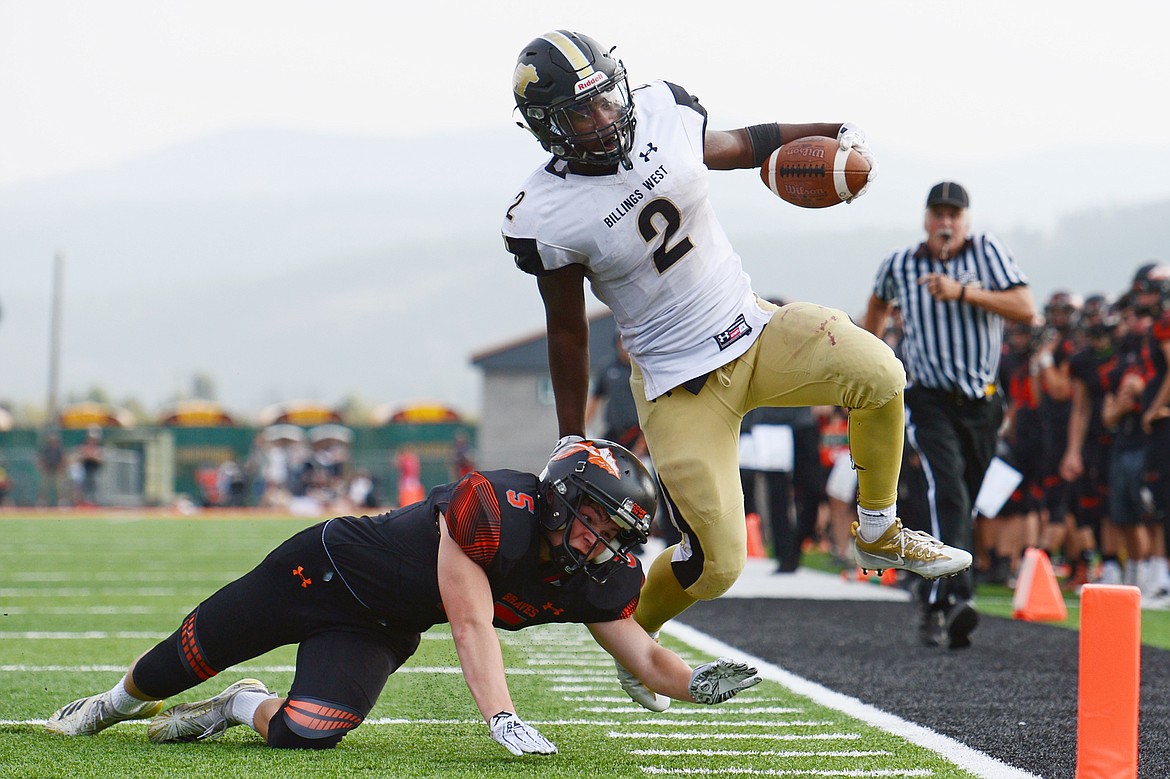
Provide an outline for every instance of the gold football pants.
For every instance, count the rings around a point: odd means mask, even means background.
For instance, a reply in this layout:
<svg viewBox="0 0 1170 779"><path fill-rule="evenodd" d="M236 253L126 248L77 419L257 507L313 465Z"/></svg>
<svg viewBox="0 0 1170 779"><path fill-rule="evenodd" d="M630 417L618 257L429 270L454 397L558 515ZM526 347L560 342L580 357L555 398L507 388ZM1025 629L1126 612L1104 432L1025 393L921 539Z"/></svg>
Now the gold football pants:
<svg viewBox="0 0 1170 779"><path fill-rule="evenodd" d="M745 354L711 373L698 395L679 387L651 401L645 400L641 371L634 364L631 385L652 460L667 497L666 510L683 535L682 542L659 555L650 568L634 618L651 632L698 600L714 599L727 591L741 573L746 559L746 525L738 459L740 423L747 411L760 406L840 406L850 410L850 447L858 478L858 502L863 508L880 509L895 504L904 437L904 369L887 344L853 323L843 311L808 303L794 303L778 308L762 300L758 304L775 312L759 337Z"/></svg>

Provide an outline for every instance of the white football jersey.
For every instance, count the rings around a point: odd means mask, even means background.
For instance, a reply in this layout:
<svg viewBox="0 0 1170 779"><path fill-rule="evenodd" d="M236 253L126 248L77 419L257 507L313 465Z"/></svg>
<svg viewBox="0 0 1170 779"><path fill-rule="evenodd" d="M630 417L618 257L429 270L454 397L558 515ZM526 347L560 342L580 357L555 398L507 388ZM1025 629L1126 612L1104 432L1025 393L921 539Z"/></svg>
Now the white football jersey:
<svg viewBox="0 0 1170 779"><path fill-rule="evenodd" d="M677 86L659 80L634 92L636 123L631 159L634 169L593 176L570 173L565 162L555 159L529 176L508 210L503 227L505 242L520 269L538 276L576 262L584 265L593 293L613 311L624 344L643 373L647 399L653 399L742 355L757 337L770 315L758 305L739 256L733 250L709 203L708 170L702 161L706 113L694 98Z"/></svg>

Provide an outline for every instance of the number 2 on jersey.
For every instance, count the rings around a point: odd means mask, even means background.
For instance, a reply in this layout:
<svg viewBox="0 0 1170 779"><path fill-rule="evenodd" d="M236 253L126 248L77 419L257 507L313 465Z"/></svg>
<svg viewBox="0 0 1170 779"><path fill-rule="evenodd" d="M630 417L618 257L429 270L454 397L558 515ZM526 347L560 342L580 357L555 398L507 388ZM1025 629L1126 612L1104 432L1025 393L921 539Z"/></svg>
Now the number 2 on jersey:
<svg viewBox="0 0 1170 779"><path fill-rule="evenodd" d="M648 244L655 240L661 232L662 242L653 250L653 260L659 274L663 273L695 247L687 235L672 244L673 237L681 225L682 218L679 209L670 201L664 198L658 198L646 204L641 210L638 216L638 229L644 241ZM663 226L660 231L655 217L660 215Z"/></svg>

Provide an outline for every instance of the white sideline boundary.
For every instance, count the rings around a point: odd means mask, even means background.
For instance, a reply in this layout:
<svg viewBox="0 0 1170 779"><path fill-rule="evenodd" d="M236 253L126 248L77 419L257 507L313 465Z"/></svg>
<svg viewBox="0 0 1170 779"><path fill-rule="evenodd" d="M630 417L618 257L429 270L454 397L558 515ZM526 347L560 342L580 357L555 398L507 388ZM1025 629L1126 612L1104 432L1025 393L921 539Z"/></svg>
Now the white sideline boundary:
<svg viewBox="0 0 1170 779"><path fill-rule="evenodd" d="M975 750L949 737L876 708L857 699L840 693L796 675L760 658L745 654L739 649L687 625L671 620L663 628L663 632L711 655L733 657L756 666L761 677L777 682L791 690L816 702L903 738L912 743L937 753L964 769L984 779L1042 779L1036 775L1006 764L998 759Z"/></svg>

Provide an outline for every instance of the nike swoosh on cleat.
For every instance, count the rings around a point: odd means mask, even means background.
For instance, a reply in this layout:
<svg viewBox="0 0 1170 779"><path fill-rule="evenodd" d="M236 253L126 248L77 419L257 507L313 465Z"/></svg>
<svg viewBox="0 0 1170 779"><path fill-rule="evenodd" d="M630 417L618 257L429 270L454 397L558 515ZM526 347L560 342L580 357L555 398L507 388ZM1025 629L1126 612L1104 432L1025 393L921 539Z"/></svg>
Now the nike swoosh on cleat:
<svg viewBox="0 0 1170 779"><path fill-rule="evenodd" d="M901 554L890 557L862 550L864 554L872 558L885 561L890 563L893 565L900 565L904 563L904 559Z"/></svg>

